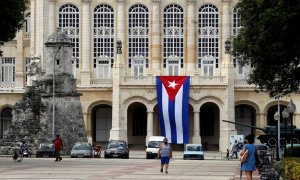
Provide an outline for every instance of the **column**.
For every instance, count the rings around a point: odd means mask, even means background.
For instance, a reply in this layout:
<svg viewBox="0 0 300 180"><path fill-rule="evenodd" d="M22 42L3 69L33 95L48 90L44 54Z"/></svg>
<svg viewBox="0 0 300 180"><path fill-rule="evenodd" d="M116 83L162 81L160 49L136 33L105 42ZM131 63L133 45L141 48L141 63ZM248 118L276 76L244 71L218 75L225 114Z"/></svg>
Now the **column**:
<svg viewBox="0 0 300 180"><path fill-rule="evenodd" d="M230 121L234 121L235 119L235 113L234 96L235 98L234 91L234 79L235 77L233 64L231 60L231 57L229 53L225 53L225 41L229 38L230 38L231 21L230 14L230 0L223 0L223 17L221 23L222 21L222 39L221 43L222 51L222 75L226 76L227 86L227 88L224 94L224 111L221 113L224 113L224 119L228 119ZM230 144L229 140L231 135L236 134L236 131L233 124L228 123L224 123L221 119L220 121L220 138L219 142L220 146L220 151L222 152L226 152L226 150L229 146Z"/></svg>
<svg viewBox="0 0 300 180"><path fill-rule="evenodd" d="M24 63L25 59L24 57L23 40L23 30L19 30L16 35L17 43L17 53L15 61L16 69L16 74L15 72L16 80L15 78L16 85L15 89L23 89L24 87Z"/></svg>
<svg viewBox="0 0 300 180"><path fill-rule="evenodd" d="M54 3L55 5L55 0L48 0L49 2L49 18L48 16L49 20L49 26L48 24L49 29L49 33L48 34L50 35L56 32L55 17L55 8Z"/></svg>
<svg viewBox="0 0 300 180"><path fill-rule="evenodd" d="M195 35L196 31L195 24L196 21L195 16L195 0L188 0L187 3L188 3L187 18L187 36L186 41L187 47L185 58L187 63L186 70L187 74L193 76L195 72L195 62L197 62L195 58L196 48L195 43L196 45L196 39Z"/></svg>
<svg viewBox="0 0 300 180"><path fill-rule="evenodd" d="M200 131L200 111L196 110L195 112L194 110L194 128L193 132L192 143L201 144Z"/></svg>
<svg viewBox="0 0 300 180"><path fill-rule="evenodd" d="M81 86L90 86L90 78L91 80L90 73L90 61L91 63L90 54L91 50L90 43L91 34L90 25L90 20L89 16L90 10L90 0L82 0L83 4L82 19L82 60L81 66L82 64L81 71L81 77L80 75L81 81Z"/></svg>
<svg viewBox="0 0 300 180"><path fill-rule="evenodd" d="M48 2L46 1L35 0L35 20L37 21L31 21L31 24L35 23L36 26L35 31L35 56L41 56L41 59L40 64L43 72L45 72L46 69L48 64L47 62L47 58L46 53L44 53L45 47L44 43L45 43L48 37L47 30L48 32L48 23L46 18L44 18L44 13L48 14Z"/></svg>
<svg viewBox="0 0 300 180"><path fill-rule="evenodd" d="M120 80L122 71L123 61L124 52L122 51L126 48L121 48L121 51L117 51L117 44L116 42L120 40L124 47L125 37L124 38L125 30L124 1L126 0L117 0L118 4L117 5L117 36L116 34L117 39L115 43L116 60L114 61L114 65L112 71L113 83L112 112L112 128L110 132L110 138L113 139L119 139L127 141L127 116L121 116L120 107L121 92L120 87ZM121 121L121 117L123 117L123 121Z"/></svg>
<svg viewBox="0 0 300 180"><path fill-rule="evenodd" d="M152 0L152 19L151 17L152 24L151 43L151 61L152 72L153 76L159 75L161 73L160 69L161 63L161 35L160 10L160 0Z"/></svg>
<svg viewBox="0 0 300 180"><path fill-rule="evenodd" d="M31 7L30 16L30 23L31 21L30 28L30 54L35 54L35 28L36 24L35 17L36 16L35 13L36 6L35 4L35 0L31 0L31 4L29 5L31 5L30 9Z"/></svg>
<svg viewBox="0 0 300 180"><path fill-rule="evenodd" d="M149 137L153 136L153 111L147 111L147 131L146 142L148 142Z"/></svg>

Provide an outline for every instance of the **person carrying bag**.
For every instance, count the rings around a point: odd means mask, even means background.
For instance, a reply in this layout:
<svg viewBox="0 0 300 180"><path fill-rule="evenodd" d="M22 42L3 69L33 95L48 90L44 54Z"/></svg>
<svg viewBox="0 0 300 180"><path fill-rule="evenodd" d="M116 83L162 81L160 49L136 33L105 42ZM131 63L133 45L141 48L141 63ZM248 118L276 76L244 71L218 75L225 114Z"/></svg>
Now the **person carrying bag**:
<svg viewBox="0 0 300 180"><path fill-rule="evenodd" d="M252 180L252 175L254 170L255 172L256 168L256 160L255 156L256 152L256 148L254 144L254 137L252 134L245 136L245 145L244 145L242 150L240 153L241 168L240 179L242 178L242 171L246 171L245 172L247 179L248 180Z"/></svg>

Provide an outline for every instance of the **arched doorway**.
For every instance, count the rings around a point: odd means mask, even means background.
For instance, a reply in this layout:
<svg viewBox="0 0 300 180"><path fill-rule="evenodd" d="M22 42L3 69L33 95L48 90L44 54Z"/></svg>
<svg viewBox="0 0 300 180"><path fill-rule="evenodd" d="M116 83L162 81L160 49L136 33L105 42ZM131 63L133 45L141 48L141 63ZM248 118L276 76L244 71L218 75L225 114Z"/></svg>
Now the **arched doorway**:
<svg viewBox="0 0 300 180"><path fill-rule="evenodd" d="M147 133L147 109L145 105L137 102L132 104L128 107L127 120L127 131L128 143L131 147L135 146L136 147L144 147L145 145L145 141Z"/></svg>
<svg viewBox="0 0 300 180"><path fill-rule="evenodd" d="M238 123L250 126L256 126L256 113L255 109L251 106L244 104L243 104L235 107L235 118L235 122ZM235 129L237 130L237 134L239 135L243 135L245 136L249 134L255 134L255 129L253 128L243 126L235 125ZM233 121L234 121L234 120L230 120Z"/></svg>
<svg viewBox="0 0 300 180"><path fill-rule="evenodd" d="M203 104L200 109L200 130L201 142L207 141L208 147L207 145L208 150L219 150L219 146L220 128L220 112L219 107L215 104L211 102L210 102Z"/></svg>
<svg viewBox="0 0 300 180"><path fill-rule="evenodd" d="M110 137L110 131L112 127L112 107L108 105L98 105L92 109L92 116L93 142L101 143L105 143L109 141Z"/></svg>
<svg viewBox="0 0 300 180"><path fill-rule="evenodd" d="M11 126L12 122L12 109L9 107L5 108L1 111L1 117L0 121L1 119L0 126L0 138L2 139L4 136L4 132Z"/></svg>

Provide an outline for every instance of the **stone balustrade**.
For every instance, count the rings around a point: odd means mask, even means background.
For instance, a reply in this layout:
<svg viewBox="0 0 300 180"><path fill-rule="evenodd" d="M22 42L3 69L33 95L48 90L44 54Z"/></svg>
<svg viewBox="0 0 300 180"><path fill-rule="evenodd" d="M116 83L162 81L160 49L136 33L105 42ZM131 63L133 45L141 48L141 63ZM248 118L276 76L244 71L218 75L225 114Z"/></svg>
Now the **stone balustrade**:
<svg viewBox="0 0 300 180"><path fill-rule="evenodd" d="M6 90L14 90L16 83L12 82L0 82L0 91L3 90L1 91Z"/></svg>

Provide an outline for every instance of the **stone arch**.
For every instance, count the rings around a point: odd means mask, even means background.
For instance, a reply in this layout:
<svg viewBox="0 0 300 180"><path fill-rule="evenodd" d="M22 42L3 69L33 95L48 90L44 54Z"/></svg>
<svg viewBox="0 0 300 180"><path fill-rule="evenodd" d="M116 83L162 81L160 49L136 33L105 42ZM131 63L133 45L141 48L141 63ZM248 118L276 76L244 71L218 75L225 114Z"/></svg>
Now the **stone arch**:
<svg viewBox="0 0 300 180"><path fill-rule="evenodd" d="M110 131L112 127L112 104L110 101L102 100L101 101L97 101L93 102L88 106L86 110L87 114L86 113L87 121L87 129L88 135L91 139L92 137L92 142L101 143L106 143L109 141L110 137Z"/></svg>
<svg viewBox="0 0 300 180"><path fill-rule="evenodd" d="M0 138L1 140L4 136L5 131L11 126L12 122L13 115L12 112L13 110L11 106L7 105L3 105L0 109Z"/></svg>
<svg viewBox="0 0 300 180"><path fill-rule="evenodd" d="M131 146L135 146L144 147L145 143L145 139L147 135L147 108L145 104L140 102L133 102L126 108L127 116L127 132L128 144Z"/></svg>
<svg viewBox="0 0 300 180"><path fill-rule="evenodd" d="M260 110L257 104L251 101L246 100L243 100L235 102L235 120L231 120L238 123L243 124L250 126L258 126L259 122L257 122L256 114L259 113ZM256 130L255 129L243 126L235 125L235 129L237 130L237 134L241 135L256 134L255 132Z"/></svg>

